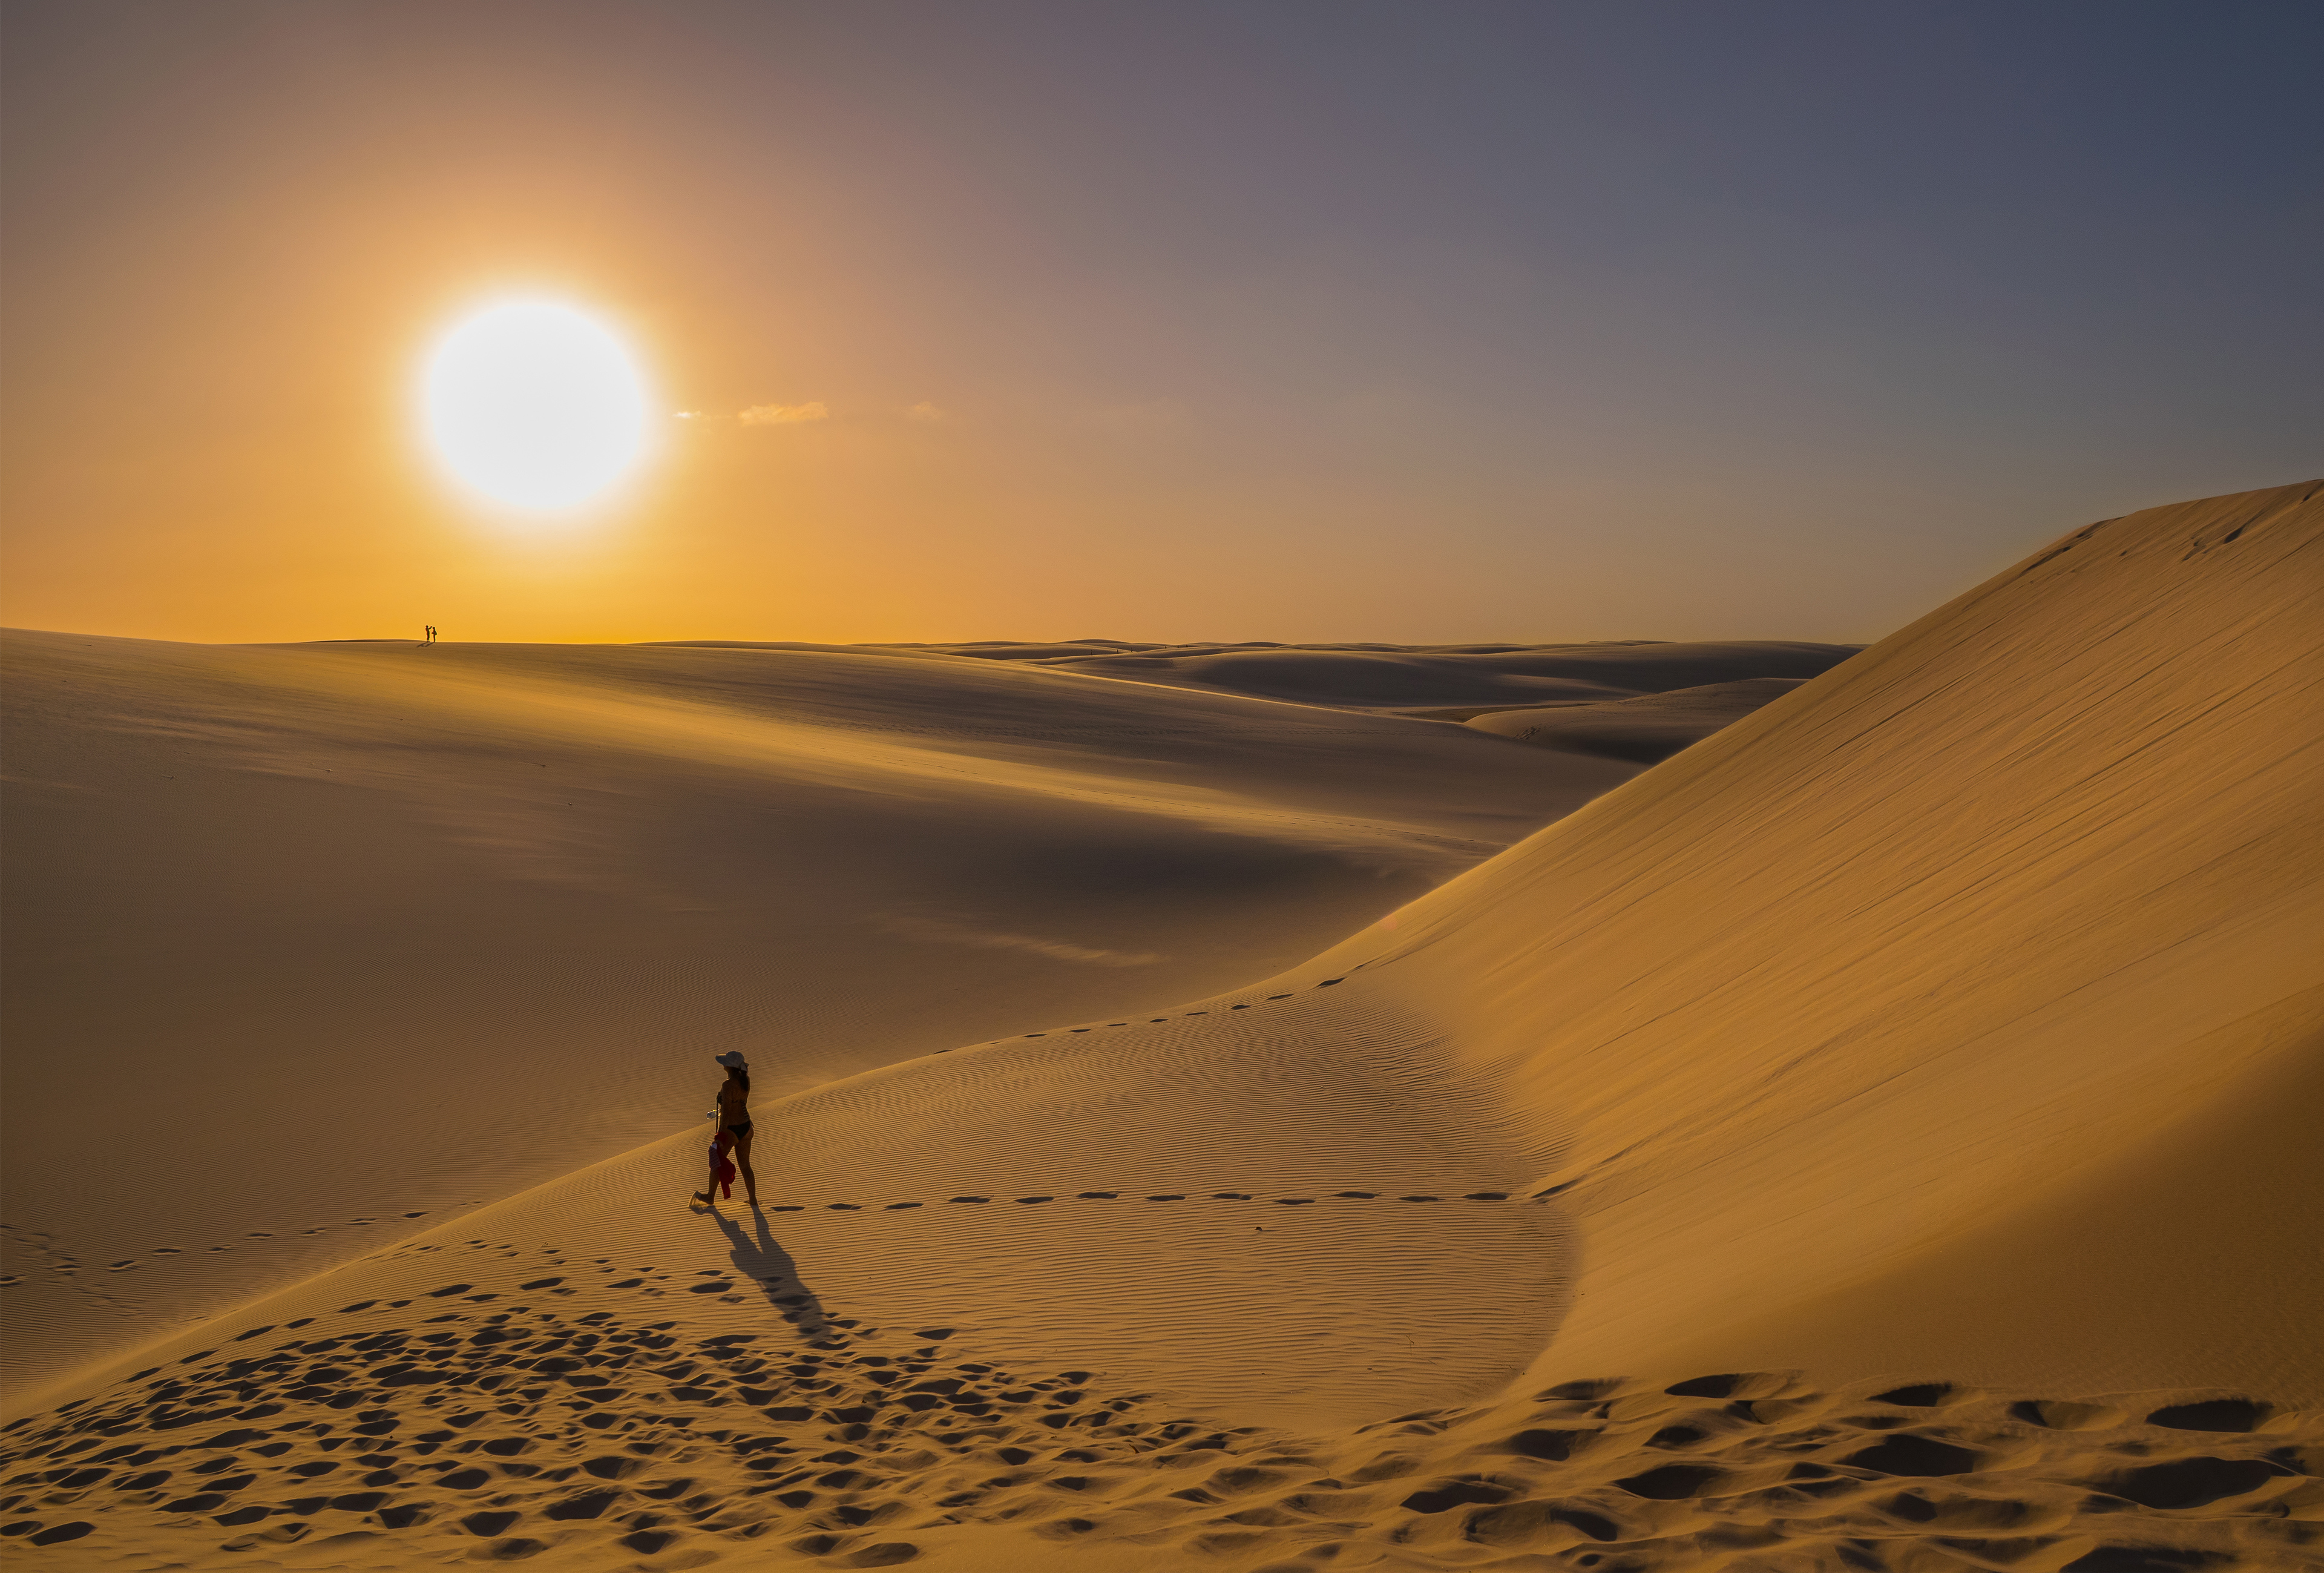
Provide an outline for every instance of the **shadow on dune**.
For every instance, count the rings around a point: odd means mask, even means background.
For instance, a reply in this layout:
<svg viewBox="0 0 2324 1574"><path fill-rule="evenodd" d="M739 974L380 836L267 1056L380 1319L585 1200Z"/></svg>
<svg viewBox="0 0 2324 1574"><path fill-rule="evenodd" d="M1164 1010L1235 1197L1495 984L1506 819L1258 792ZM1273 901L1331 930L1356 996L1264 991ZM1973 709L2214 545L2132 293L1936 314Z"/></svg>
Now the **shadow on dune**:
<svg viewBox="0 0 2324 1574"><path fill-rule="evenodd" d="M761 1287L778 1313L808 1337L821 1338L832 1330L829 1314L800 1278L796 1264L772 1236L764 1213L752 1210L752 1233L747 1233L737 1222L713 1209L712 1215L731 1247L730 1256L738 1273L750 1278Z"/></svg>

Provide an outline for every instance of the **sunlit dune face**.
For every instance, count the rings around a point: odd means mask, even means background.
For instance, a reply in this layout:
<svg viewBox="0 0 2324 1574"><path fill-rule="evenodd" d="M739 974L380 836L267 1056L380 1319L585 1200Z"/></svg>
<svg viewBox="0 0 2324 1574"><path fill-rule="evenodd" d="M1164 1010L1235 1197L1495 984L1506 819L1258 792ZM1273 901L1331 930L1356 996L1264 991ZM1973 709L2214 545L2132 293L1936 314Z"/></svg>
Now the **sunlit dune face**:
<svg viewBox="0 0 2324 1574"><path fill-rule="evenodd" d="M636 467L648 447L649 418L645 381L625 345L613 332L582 310L558 302L528 301L499 303L470 315L446 333L427 361L421 394L426 431L435 450L459 481L491 501L521 510L551 513L576 509L597 498Z"/></svg>

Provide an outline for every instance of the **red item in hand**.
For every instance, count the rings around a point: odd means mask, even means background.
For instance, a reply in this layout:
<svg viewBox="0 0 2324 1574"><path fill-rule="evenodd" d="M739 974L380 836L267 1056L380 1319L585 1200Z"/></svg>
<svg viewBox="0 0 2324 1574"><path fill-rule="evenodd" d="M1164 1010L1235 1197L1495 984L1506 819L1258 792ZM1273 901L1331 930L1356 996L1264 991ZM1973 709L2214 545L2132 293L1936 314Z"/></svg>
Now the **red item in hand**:
<svg viewBox="0 0 2324 1574"><path fill-rule="evenodd" d="M709 1150L709 1156L715 1168L715 1176L722 1198L731 1199L733 1183L737 1172L734 1165L727 1156L724 1142L713 1143Z"/></svg>

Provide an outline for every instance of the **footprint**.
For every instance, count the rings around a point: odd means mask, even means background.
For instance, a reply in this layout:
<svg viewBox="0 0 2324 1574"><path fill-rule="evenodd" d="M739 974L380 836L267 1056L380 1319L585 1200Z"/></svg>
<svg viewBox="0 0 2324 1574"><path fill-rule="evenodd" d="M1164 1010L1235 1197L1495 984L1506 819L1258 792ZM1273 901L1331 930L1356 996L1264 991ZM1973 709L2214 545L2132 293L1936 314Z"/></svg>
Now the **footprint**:
<svg viewBox="0 0 2324 1574"><path fill-rule="evenodd" d="M1723 1478L1724 1472L1712 1466L1672 1464L1660 1467L1612 1483L1616 1486L1638 1497L1665 1501L1674 1501L1699 1495Z"/></svg>
<svg viewBox="0 0 2324 1574"><path fill-rule="evenodd" d="M1174 1200L1180 1200L1185 1199L1185 1194L1157 1194L1147 1197L1146 1200L1153 1201Z"/></svg>
<svg viewBox="0 0 2324 1574"><path fill-rule="evenodd" d="M1433 1202L1442 1199L1436 1196L1418 1195L1406 1195L1398 1199L1408 1202Z"/></svg>
<svg viewBox="0 0 2324 1574"><path fill-rule="evenodd" d="M1019 1204L1031 1204L1043 1203L1054 1199L1053 1196L1035 1196L1016 1199Z"/></svg>
<svg viewBox="0 0 2324 1574"><path fill-rule="evenodd" d="M966 1204L989 1203L991 1199L986 1197L968 1196L956 1196L948 1199L951 1203Z"/></svg>
<svg viewBox="0 0 2324 1574"><path fill-rule="evenodd" d="M1085 1191L1077 1195L1083 1199L1118 1199L1120 1194L1115 1192L1095 1191Z"/></svg>
<svg viewBox="0 0 2324 1574"><path fill-rule="evenodd" d="M924 1206L921 1202L915 1201L906 1201L887 1205L887 1210L915 1208Z"/></svg>
<svg viewBox="0 0 2324 1574"><path fill-rule="evenodd" d="M1510 1488L1488 1482L1474 1480L1452 1480L1435 1487L1415 1492L1404 1499L1400 1506L1416 1514L1437 1514L1457 1506L1471 1505L1496 1505L1505 1502L1513 1495Z"/></svg>
<svg viewBox="0 0 2324 1574"><path fill-rule="evenodd" d="M1213 1199L1227 1199L1248 1200L1252 1199L1252 1194L1227 1192L1213 1193Z"/></svg>
<svg viewBox="0 0 2324 1574"><path fill-rule="evenodd" d="M2225 1432L2249 1432L2271 1415L2271 1407L2245 1398L2206 1401L2160 1408L2146 1415L2146 1423L2172 1430Z"/></svg>
<svg viewBox="0 0 2324 1574"><path fill-rule="evenodd" d="M1379 1194L1366 1191L1342 1191L1333 1195L1339 1198L1344 1199L1370 1199L1377 1198Z"/></svg>
<svg viewBox="0 0 2324 1574"><path fill-rule="evenodd" d="M2269 1460L2196 1457L2134 1468L2105 1484L2109 1493L2152 1509L2181 1509L2199 1507L2254 1490L2289 1470Z"/></svg>
<svg viewBox="0 0 2324 1574"><path fill-rule="evenodd" d="M1464 1199L1474 1200L1506 1200L1509 1195L1505 1192L1480 1192L1477 1193L1464 1194Z"/></svg>
<svg viewBox="0 0 2324 1574"><path fill-rule="evenodd" d="M1316 1200L1312 1198L1284 1198L1275 1199L1278 1205L1294 1206L1312 1203Z"/></svg>
<svg viewBox="0 0 2324 1574"><path fill-rule="evenodd" d="M1676 1396L1722 1399L1729 1397L1742 1379L1742 1375L1730 1373L1708 1375L1684 1381L1667 1386L1664 1393Z"/></svg>

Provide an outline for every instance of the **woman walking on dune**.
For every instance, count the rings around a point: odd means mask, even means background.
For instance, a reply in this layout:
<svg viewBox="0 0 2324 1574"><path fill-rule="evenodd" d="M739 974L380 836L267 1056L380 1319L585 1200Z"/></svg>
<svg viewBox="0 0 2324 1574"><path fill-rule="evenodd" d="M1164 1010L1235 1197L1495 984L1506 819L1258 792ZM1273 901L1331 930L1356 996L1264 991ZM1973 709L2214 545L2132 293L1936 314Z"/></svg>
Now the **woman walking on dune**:
<svg viewBox="0 0 2324 1574"><path fill-rule="evenodd" d="M693 1193L694 1199L715 1207L722 1160L731 1147L743 1183L749 1205L757 1206L755 1173L752 1164L752 1124L747 1106L750 1084L746 1058L739 1051L729 1051L715 1057L726 1069L726 1079L717 1092L716 1131L709 1159L708 1190Z"/></svg>

